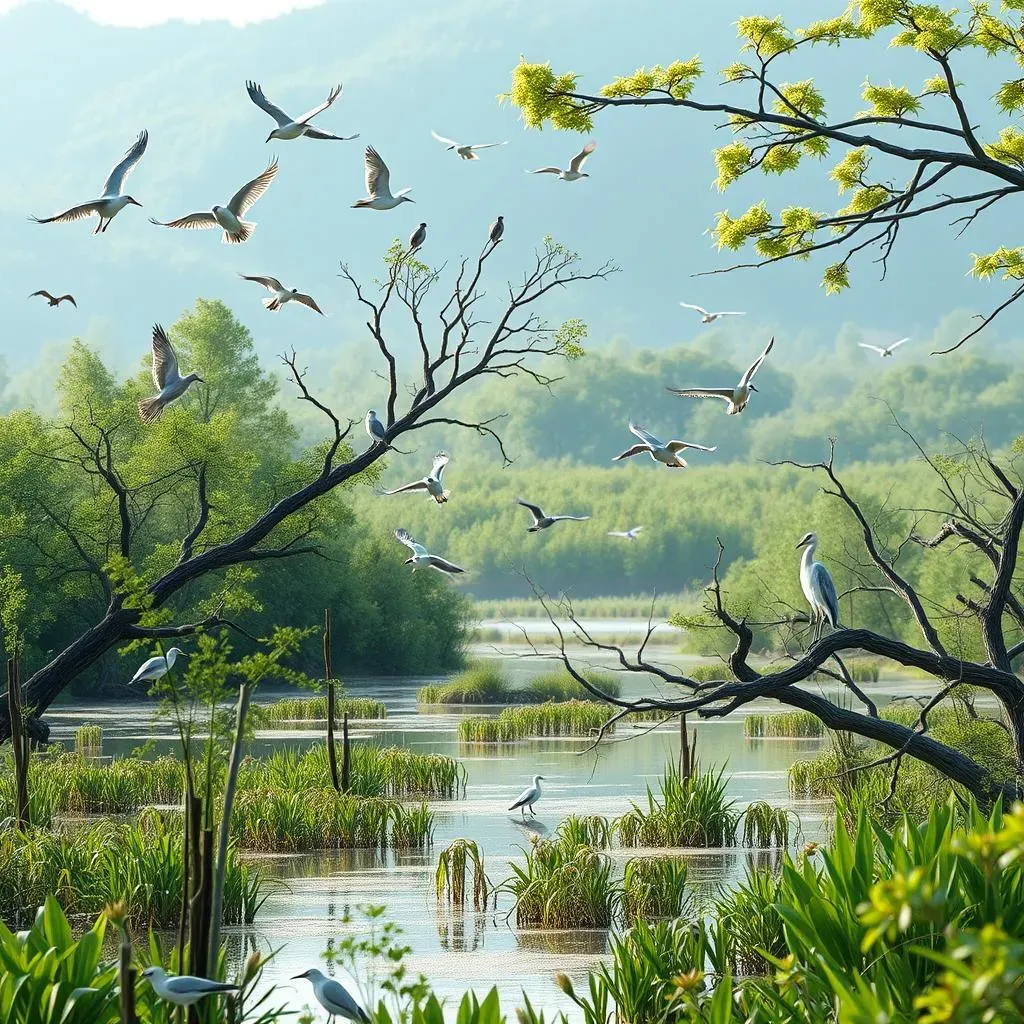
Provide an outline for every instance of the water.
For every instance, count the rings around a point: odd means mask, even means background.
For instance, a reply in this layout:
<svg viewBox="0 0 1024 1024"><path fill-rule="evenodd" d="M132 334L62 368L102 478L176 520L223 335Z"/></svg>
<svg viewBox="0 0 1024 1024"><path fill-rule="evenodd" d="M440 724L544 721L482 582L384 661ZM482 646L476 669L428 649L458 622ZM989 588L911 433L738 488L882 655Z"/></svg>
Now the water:
<svg viewBox="0 0 1024 1024"><path fill-rule="evenodd" d="M657 779L666 763L678 759L679 726L622 726L596 749L583 739L532 740L506 747L460 746L455 733L458 717L489 709L471 708L440 712L417 710L416 691L427 679L346 679L346 688L354 695L371 695L386 702L389 719L378 723L359 723L352 733L355 742L370 741L459 756L468 772L465 800L435 802L435 844L427 853L385 853L366 851L260 858L264 868L284 882L261 910L255 926L226 930L232 954L243 957L256 948L265 952L282 947L265 972L267 981L284 985L280 994L296 1010L312 1000L307 983L287 980L310 966L322 966L321 953L349 929L365 927L354 913L360 904L386 904L389 916L400 924L413 951L407 962L411 971L426 974L439 995L457 996L471 986L481 994L496 983L508 1013L525 992L536 1007L547 1011L574 1008L552 981L557 970L580 978L607 949L605 931L518 931L506 920L511 900L500 897L497 911L455 917L437 907L433 888L437 853L456 837L473 838L483 850L490 880L500 883L533 835L550 833L567 814L620 815ZM820 802L789 799L785 772L793 760L811 756L820 747L817 739L745 739L742 717L695 722L698 755L704 765L724 765L729 794L740 807L758 798L794 808L801 821L801 841L823 837L826 809ZM151 705L63 704L48 713L55 739L67 739L83 721L103 726L105 755L125 753L150 740L169 750L174 740L169 724L153 721ZM742 850L685 851L694 888L706 896L742 877L750 854ZM301 748L323 740L322 728L282 729L257 734L253 754L287 744ZM528 823L506 809L536 773L546 777L535 820ZM511 676L525 678L552 667L550 661L526 656L516 647L517 658L502 660ZM869 688L880 704L896 693L921 692L921 681L889 681ZM660 681L624 676L624 696L674 691ZM773 702L755 702L747 711L779 710ZM339 919L350 914L358 919L344 926ZM637 852L613 851L620 860ZM610 665L591 658L589 663L606 669Z"/></svg>

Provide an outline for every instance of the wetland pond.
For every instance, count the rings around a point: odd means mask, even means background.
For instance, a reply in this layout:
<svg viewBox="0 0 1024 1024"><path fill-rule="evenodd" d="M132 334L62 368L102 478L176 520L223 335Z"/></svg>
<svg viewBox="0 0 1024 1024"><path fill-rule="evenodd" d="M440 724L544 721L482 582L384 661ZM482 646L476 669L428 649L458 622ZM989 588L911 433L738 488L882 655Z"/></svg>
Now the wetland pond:
<svg viewBox="0 0 1024 1024"><path fill-rule="evenodd" d="M509 875L508 862L521 860L533 834L551 834L567 814L617 816L645 797L648 782L654 788L667 762L679 759L679 724L622 726L594 750L590 740L569 738L538 739L498 745L461 744L456 733L460 716L498 713L498 707L418 708L417 689L434 677L344 679L348 694L382 699L388 709L386 720L353 724L353 744L369 742L458 757L467 772L464 798L429 802L435 816L433 847L424 852L363 851L258 857L262 870L280 880L252 926L225 929L230 957L242 959L254 949L279 951L266 967L265 981L282 986L279 996L295 1010L313 1002L307 983L288 980L310 966L324 966L320 955L349 928L366 928L355 908L368 904L384 904L412 950L406 962L411 972L426 974L438 996L455 997L472 987L481 995L496 984L507 1013L527 994L535 1008L579 1014L553 981L560 970L577 979L605 954L607 931L516 929L508 894L499 895L497 910L456 915L436 902L434 876L439 852L457 837L475 840L483 851L488 876L495 885ZM720 720L692 722L702 767L721 767L738 810L756 799L791 808L800 819L797 843L824 838L830 807L820 801L793 799L788 794L787 770L792 761L813 756L821 739L745 738L742 714ZM104 755L126 754L151 740L160 752L173 748L171 724L154 718L154 704L139 701L136 705L64 702L48 712L54 740L68 741L83 722L102 726ZM691 888L709 893L741 880L752 851L736 848L685 850ZM257 732L250 751L256 755L289 746L300 750L323 740L323 722ZM552 662L519 649L488 646L472 653L481 659L496 658L515 683L551 669ZM507 809L536 773L546 777L535 818L527 824ZM920 680L884 680L866 687L881 705L892 695L920 692ZM620 673L624 697L673 692L660 681ZM684 664L689 660L666 649L651 656L667 664ZM607 670L613 666L588 652L579 664ZM749 713L779 711L777 703L752 702ZM610 856L622 860L645 851L611 849ZM263 704L283 694L260 689L256 699Z"/></svg>

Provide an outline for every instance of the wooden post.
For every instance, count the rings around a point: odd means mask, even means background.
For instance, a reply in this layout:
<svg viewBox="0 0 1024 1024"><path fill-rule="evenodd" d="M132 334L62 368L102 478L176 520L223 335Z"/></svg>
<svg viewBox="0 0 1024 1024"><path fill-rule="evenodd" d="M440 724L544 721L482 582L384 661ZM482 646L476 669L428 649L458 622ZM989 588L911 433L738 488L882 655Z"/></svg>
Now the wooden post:
<svg viewBox="0 0 1024 1024"><path fill-rule="evenodd" d="M136 970L131 966L132 958L132 949L131 942L123 922L120 927L121 935L119 954L120 1017L121 1024L137 1024L135 1008L135 994Z"/></svg>
<svg viewBox="0 0 1024 1024"><path fill-rule="evenodd" d="M348 793L350 789L351 749L349 730L349 717L347 711L343 716L343 759L342 764L341 787L342 792Z"/></svg>
<svg viewBox="0 0 1024 1024"><path fill-rule="evenodd" d="M186 962L185 956L189 916L191 871L191 845L190 841L191 831L190 819L193 802L193 791L190 774L186 765L186 777L183 801L182 868L182 896L177 939L178 962L177 969L179 974L185 970ZM179 1023L182 1014L178 1013Z"/></svg>
<svg viewBox="0 0 1024 1024"><path fill-rule="evenodd" d="M201 925L202 861L200 845L202 803L201 798L193 793L190 797L188 821L191 884L190 888L189 907L188 945L189 953L189 974L202 975L205 969L205 963L198 958L202 932Z"/></svg>
<svg viewBox="0 0 1024 1024"><path fill-rule="evenodd" d="M324 614L323 651L327 689L327 728L326 732L327 752L332 784L336 791L340 791L342 787L339 782L338 770L335 745L334 726L336 712L336 697L333 676L331 649L331 615L330 608L326 608Z"/></svg>
<svg viewBox="0 0 1024 1024"><path fill-rule="evenodd" d="M21 701L20 666L18 657L11 657L7 663L8 711L11 729L12 747L14 758L14 785L15 812L19 829L24 832L29 826L28 768L29 746L25 733Z"/></svg>
<svg viewBox="0 0 1024 1024"><path fill-rule="evenodd" d="M691 739L687 729L686 714L681 714L680 719L680 752L679 769L681 778L687 780L691 778L695 764L696 738L696 729Z"/></svg>

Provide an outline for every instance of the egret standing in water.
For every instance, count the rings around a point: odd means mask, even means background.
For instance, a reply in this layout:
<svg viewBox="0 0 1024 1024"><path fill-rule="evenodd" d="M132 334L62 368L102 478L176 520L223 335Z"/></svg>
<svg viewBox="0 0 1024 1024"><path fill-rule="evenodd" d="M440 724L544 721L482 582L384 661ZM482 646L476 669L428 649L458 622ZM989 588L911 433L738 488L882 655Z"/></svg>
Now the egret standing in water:
<svg viewBox="0 0 1024 1024"><path fill-rule="evenodd" d="M813 560L818 540L815 533L811 532L806 534L798 544L796 548L804 548L800 564L800 581L802 590L811 608L810 620L813 628L812 643L821 638L826 621L834 629L839 628L839 609L837 593L831 575L823 563Z"/></svg>
<svg viewBox="0 0 1024 1024"><path fill-rule="evenodd" d="M531 814L535 815L533 806L541 796L541 789L540 782L545 778L540 775L534 775L532 783L518 798L509 808L509 810L520 809L523 817L525 818L525 812L528 808Z"/></svg>
<svg viewBox="0 0 1024 1024"><path fill-rule="evenodd" d="M370 1019L366 1012L357 1004L349 992L338 982L325 976L319 969L311 968L301 974L294 976L293 980L304 979L311 981L316 999L327 1012L330 1020L339 1015L358 1024L370 1024Z"/></svg>

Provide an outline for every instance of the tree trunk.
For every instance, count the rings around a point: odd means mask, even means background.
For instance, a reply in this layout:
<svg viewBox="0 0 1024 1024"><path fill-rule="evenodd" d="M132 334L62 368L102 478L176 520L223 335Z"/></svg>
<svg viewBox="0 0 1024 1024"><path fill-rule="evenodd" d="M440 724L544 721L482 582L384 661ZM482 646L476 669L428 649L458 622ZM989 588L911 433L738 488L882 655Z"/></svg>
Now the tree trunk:
<svg viewBox="0 0 1024 1024"><path fill-rule="evenodd" d="M324 615L323 650L325 669L325 678L327 685L327 717L326 732L327 754L332 784L335 790L340 791L341 787L339 781L334 732L334 726L336 711L336 693L333 678L331 647L331 617L330 608L326 608Z"/></svg>
<svg viewBox="0 0 1024 1024"><path fill-rule="evenodd" d="M119 958L120 1019L121 1024L137 1024L135 1008L135 994L136 972L132 965L132 944L123 921L119 927L120 935Z"/></svg>
<svg viewBox="0 0 1024 1024"><path fill-rule="evenodd" d="M347 711L343 716L343 755L341 779L341 791L347 794L350 790L351 748L349 730L349 717Z"/></svg>

